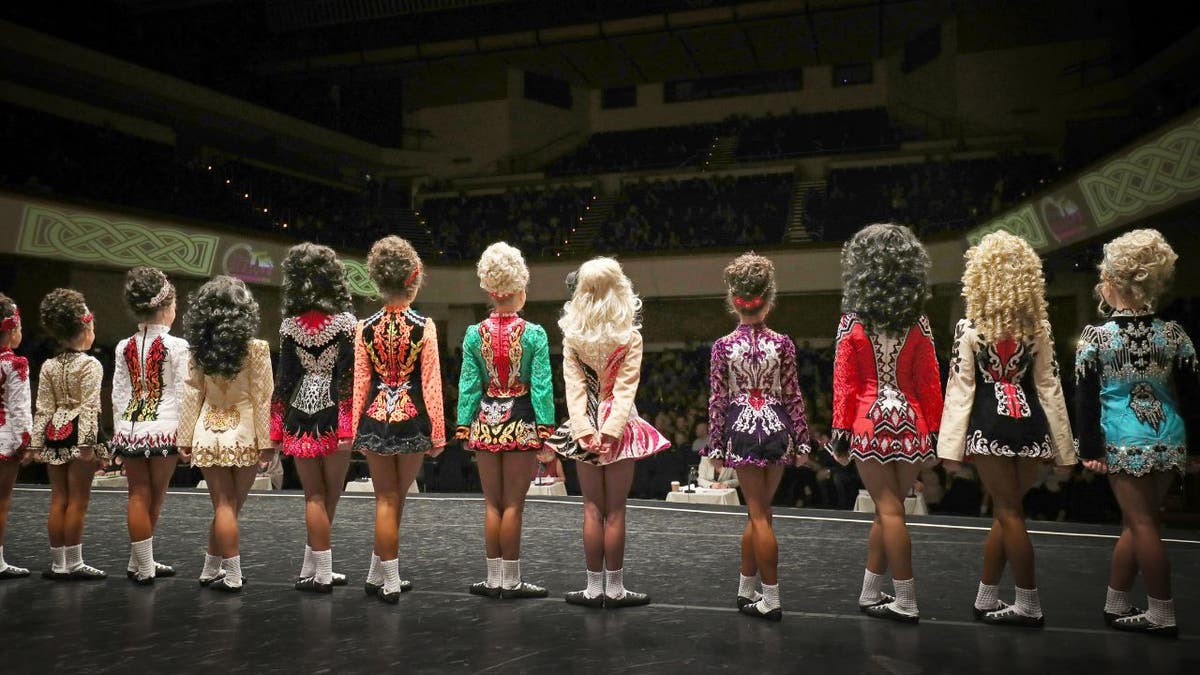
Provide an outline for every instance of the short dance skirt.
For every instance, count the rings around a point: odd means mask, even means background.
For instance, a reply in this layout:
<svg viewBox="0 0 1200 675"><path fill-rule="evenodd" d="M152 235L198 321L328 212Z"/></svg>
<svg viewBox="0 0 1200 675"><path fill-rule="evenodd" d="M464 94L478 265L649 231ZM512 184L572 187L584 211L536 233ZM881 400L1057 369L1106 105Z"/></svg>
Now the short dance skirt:
<svg viewBox="0 0 1200 675"><path fill-rule="evenodd" d="M632 409L614 453L602 454L585 448L579 441L572 438L570 422L564 422L545 443L546 447L565 458L598 466L602 466L629 459L635 460L644 458L670 448L670 443L658 430L637 415L636 411ZM612 399L608 398L599 404L597 429L602 428L604 422L611 413Z"/></svg>

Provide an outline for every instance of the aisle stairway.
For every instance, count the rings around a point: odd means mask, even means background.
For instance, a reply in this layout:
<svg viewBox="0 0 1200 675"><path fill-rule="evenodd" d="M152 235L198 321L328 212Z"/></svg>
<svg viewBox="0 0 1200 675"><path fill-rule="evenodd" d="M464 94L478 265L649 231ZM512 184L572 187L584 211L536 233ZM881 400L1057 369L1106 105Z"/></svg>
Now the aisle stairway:
<svg viewBox="0 0 1200 675"><path fill-rule="evenodd" d="M564 254L575 256L580 255L585 255L591 252L594 239L610 216L619 197L613 196L597 195L593 199L563 250Z"/></svg>
<svg viewBox="0 0 1200 675"><path fill-rule="evenodd" d="M808 191L812 189L824 190L826 185L824 181L796 181L791 201L791 206L788 225L783 238L786 243L800 243L811 242L813 238L806 225L806 199Z"/></svg>
<svg viewBox="0 0 1200 675"><path fill-rule="evenodd" d="M734 164L736 160L735 153L738 140L736 136L719 136L713 142L703 167L705 171L715 171L727 168Z"/></svg>

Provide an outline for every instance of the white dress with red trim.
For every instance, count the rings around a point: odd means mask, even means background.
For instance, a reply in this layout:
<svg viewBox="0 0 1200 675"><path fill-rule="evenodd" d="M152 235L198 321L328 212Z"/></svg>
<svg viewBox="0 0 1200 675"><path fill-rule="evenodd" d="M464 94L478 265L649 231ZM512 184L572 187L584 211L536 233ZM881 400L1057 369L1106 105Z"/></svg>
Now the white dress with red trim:
<svg viewBox="0 0 1200 675"><path fill-rule="evenodd" d="M6 460L18 457L20 450L30 443L32 424L31 397L29 378L29 367L26 358L15 354L11 349L0 349L0 460Z"/></svg>
<svg viewBox="0 0 1200 675"><path fill-rule="evenodd" d="M114 435L109 444L110 450L116 455L127 457L169 456L177 453L176 441L183 390L187 378L189 359L189 346L186 340L170 335L167 326L140 323L138 333L120 342L116 348L112 394Z"/></svg>

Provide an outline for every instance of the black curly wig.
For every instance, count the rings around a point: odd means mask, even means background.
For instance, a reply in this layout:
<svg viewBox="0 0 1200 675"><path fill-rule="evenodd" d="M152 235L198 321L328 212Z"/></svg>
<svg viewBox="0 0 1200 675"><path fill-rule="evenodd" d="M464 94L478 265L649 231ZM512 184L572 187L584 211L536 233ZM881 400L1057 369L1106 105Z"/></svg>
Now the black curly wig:
<svg viewBox="0 0 1200 675"><path fill-rule="evenodd" d="M184 336L191 346L192 357L206 375L214 376L233 377L242 369L250 342L257 334L260 320L258 305L243 281L224 275L213 278L188 296L188 308L183 320Z"/></svg>
<svg viewBox="0 0 1200 675"><path fill-rule="evenodd" d="M910 228L890 223L868 225L859 231L843 246L841 260L843 288L842 312L855 312L866 327L883 334L897 336L908 330L918 321L931 294L928 287L927 276L932 263L925 249Z"/></svg>
<svg viewBox="0 0 1200 675"><path fill-rule="evenodd" d="M411 296L422 284L425 276L418 253L409 241L394 235L390 235L374 242L367 257L368 274L384 296L401 295Z"/></svg>
<svg viewBox="0 0 1200 675"><path fill-rule="evenodd" d="M83 294L73 289L58 288L53 290L44 297L39 306L40 323L49 335L60 342L69 342L85 331L87 323L82 319L90 313Z"/></svg>
<svg viewBox="0 0 1200 675"><path fill-rule="evenodd" d="M329 314L353 311L353 305L344 267L332 248L306 242L291 247L282 263L282 315L293 316L314 310Z"/></svg>
<svg viewBox="0 0 1200 675"><path fill-rule="evenodd" d="M0 292L0 323L18 313L18 308L14 300ZM9 331L4 330L0 330L0 336Z"/></svg>
<svg viewBox="0 0 1200 675"><path fill-rule="evenodd" d="M153 267L139 266L129 270L126 275L124 289L124 301L129 312L140 321L148 320L160 310L170 305L176 298L176 291L165 273Z"/></svg>

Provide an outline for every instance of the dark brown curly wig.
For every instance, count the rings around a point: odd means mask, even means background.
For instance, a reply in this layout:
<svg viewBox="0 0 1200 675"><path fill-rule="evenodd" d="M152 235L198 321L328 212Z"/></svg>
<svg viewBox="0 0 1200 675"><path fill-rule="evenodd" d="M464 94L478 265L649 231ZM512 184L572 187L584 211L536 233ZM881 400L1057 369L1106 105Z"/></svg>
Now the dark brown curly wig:
<svg viewBox="0 0 1200 675"><path fill-rule="evenodd" d="M774 306L776 294L776 286L773 262L767 258L750 251L734 259L724 270L724 280L728 288L727 297L727 304L730 310L738 315L748 316L758 314L765 307L769 309Z"/></svg>
<svg viewBox="0 0 1200 675"><path fill-rule="evenodd" d="M411 295L424 284L424 271L419 255L411 243L400 237L392 235L376 241L371 248L367 258L368 274L384 296L395 295Z"/></svg>
<svg viewBox="0 0 1200 675"><path fill-rule="evenodd" d="M126 275L124 289L124 301L129 312L140 321L144 321L152 317L161 309L170 305L176 298L176 291L165 273L153 267L139 266L129 270Z"/></svg>
<svg viewBox="0 0 1200 675"><path fill-rule="evenodd" d="M233 377L242 369L250 342L257 334L260 320L258 304L242 281L228 276L217 276L188 296L188 308L183 320L184 336L190 345L192 357L204 373L211 376Z"/></svg>
<svg viewBox="0 0 1200 675"><path fill-rule="evenodd" d="M282 263L282 315L294 316L313 310L331 314L353 311L353 305L344 267L332 248L306 242L291 247Z"/></svg>
<svg viewBox="0 0 1200 675"><path fill-rule="evenodd" d="M53 290L44 297L39 306L40 322L47 333L60 342L69 342L81 334L87 328L83 318L90 313L83 294L73 289L59 288Z"/></svg>

